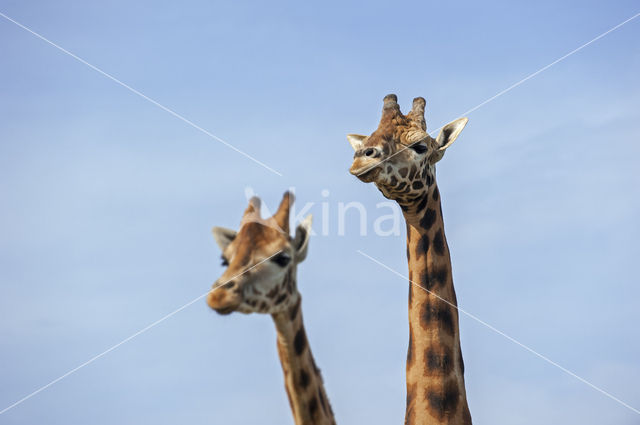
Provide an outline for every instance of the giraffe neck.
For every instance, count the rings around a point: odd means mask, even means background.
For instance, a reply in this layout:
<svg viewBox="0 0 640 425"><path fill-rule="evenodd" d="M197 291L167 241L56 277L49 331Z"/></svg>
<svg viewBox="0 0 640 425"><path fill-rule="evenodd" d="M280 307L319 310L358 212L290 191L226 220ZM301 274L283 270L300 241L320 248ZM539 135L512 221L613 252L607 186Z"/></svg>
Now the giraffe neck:
<svg viewBox="0 0 640 425"><path fill-rule="evenodd" d="M293 414L295 425L335 425L333 413L325 391L320 371L316 365L307 339L302 317L301 298L298 293L298 299L289 309L272 315L277 331L277 347L284 375L285 387Z"/></svg>
<svg viewBox="0 0 640 425"><path fill-rule="evenodd" d="M423 198L422 209L405 215L407 223L407 252L409 268L409 278L414 284L409 285L409 319L410 331L406 370L407 376L407 402L405 420L406 425L431 424L471 424L464 383L464 368L460 344L457 305L453 283L450 255L445 236L438 188L434 183L425 194L428 199Z"/></svg>

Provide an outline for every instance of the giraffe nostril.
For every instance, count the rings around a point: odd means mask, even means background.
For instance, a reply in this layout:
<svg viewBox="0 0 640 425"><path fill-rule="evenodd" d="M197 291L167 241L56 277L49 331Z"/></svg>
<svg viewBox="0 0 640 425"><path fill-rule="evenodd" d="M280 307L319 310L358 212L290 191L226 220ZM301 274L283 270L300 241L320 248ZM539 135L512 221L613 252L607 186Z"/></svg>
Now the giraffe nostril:
<svg viewBox="0 0 640 425"><path fill-rule="evenodd" d="M220 287L224 289L230 289L234 287L236 283L234 282L236 281L230 281L221 285Z"/></svg>
<svg viewBox="0 0 640 425"><path fill-rule="evenodd" d="M369 148L365 150L364 155L368 157L371 157L375 155L375 149L373 148Z"/></svg>

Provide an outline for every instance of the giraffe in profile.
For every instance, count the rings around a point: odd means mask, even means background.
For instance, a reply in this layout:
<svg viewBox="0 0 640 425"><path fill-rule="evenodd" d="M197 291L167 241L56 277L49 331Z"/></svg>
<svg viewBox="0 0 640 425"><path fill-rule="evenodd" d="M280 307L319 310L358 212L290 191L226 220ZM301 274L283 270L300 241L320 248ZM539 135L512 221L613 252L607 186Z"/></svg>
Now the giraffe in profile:
<svg viewBox="0 0 640 425"><path fill-rule="evenodd" d="M306 334L302 316L301 299L296 280L297 265L306 258L311 228L311 216L307 217L296 229L295 236L291 238L289 230L289 214L294 195L286 192L276 213L268 219L263 219L260 214L260 199L253 197L243 216L239 231L217 227L213 228L213 235L222 252L223 265L228 267L213 286L207 297L207 304L219 314L229 314L233 312L271 314L277 333L277 348L284 376L285 387L296 425L335 425L333 413L325 391L320 371L316 366Z"/></svg>
<svg viewBox="0 0 640 425"><path fill-rule="evenodd" d="M420 97L414 99L411 112L405 116L401 113L395 94L384 97L382 115L378 128L369 136L350 134L346 137L356 152L350 172L364 182L373 182L386 198L396 201L402 209L407 229L407 254L409 270L409 340L406 367L407 391L405 425L472 424L466 397L463 362L460 341L457 302L453 283L450 255L445 236L440 193L435 180L435 164L442 159L445 151L456 139L466 124L468 118L460 118L444 126L435 139L428 135L424 116L425 100Z"/></svg>

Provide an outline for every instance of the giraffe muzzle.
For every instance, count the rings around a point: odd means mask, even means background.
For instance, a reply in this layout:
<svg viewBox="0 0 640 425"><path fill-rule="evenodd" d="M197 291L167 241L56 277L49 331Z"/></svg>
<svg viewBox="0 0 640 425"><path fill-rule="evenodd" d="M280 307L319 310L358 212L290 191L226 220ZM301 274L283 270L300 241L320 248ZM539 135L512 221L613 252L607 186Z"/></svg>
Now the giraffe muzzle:
<svg viewBox="0 0 640 425"><path fill-rule="evenodd" d="M243 299L241 291L235 290L236 284L234 281L221 284L215 284L207 296L207 304L219 314L226 315L236 311L242 303Z"/></svg>
<svg viewBox="0 0 640 425"><path fill-rule="evenodd" d="M360 161L359 162L357 158L350 169L350 173L355 176L360 180L366 183L374 181L377 178L381 171L381 169L379 166L379 161L372 162L368 161Z"/></svg>

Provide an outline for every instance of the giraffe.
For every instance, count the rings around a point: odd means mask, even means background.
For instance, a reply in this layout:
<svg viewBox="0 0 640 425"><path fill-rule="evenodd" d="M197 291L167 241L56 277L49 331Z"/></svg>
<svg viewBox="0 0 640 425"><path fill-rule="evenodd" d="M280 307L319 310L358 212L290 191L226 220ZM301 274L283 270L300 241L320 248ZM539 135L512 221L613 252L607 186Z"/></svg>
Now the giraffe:
<svg viewBox="0 0 640 425"><path fill-rule="evenodd" d="M350 172L364 182L373 182L386 198L396 201L401 207L407 226L407 255L410 281L408 306L409 326L409 340L406 365L407 387L405 425L430 424L472 424L467 402L464 381L464 367L460 345L457 303L453 283L450 255L444 232L440 195L435 179L435 165L443 156L446 149L453 143L467 123L468 118L460 118L444 126L435 140L427 134L424 116L425 100L420 97L414 99L411 112L405 116L401 112L394 94L384 97L382 115L378 128L369 136L350 134L346 137L355 151L354 159ZM414 283L427 290L415 288Z"/></svg>
<svg viewBox="0 0 640 425"><path fill-rule="evenodd" d="M303 322L300 294L297 287L296 276L297 265L306 258L311 228L311 215L307 216L297 227L293 239L289 234L289 213L294 194L286 192L276 213L266 220L260 217L260 200L255 197L251 199L243 217L239 231L217 227L213 227L213 235L222 252L222 262L227 268L207 296L207 304L217 312L224 315L234 312L270 314L275 324L277 335L277 348L284 375L285 387L296 425L335 425L334 416L325 391L320 371L316 366L306 334Z"/></svg>

